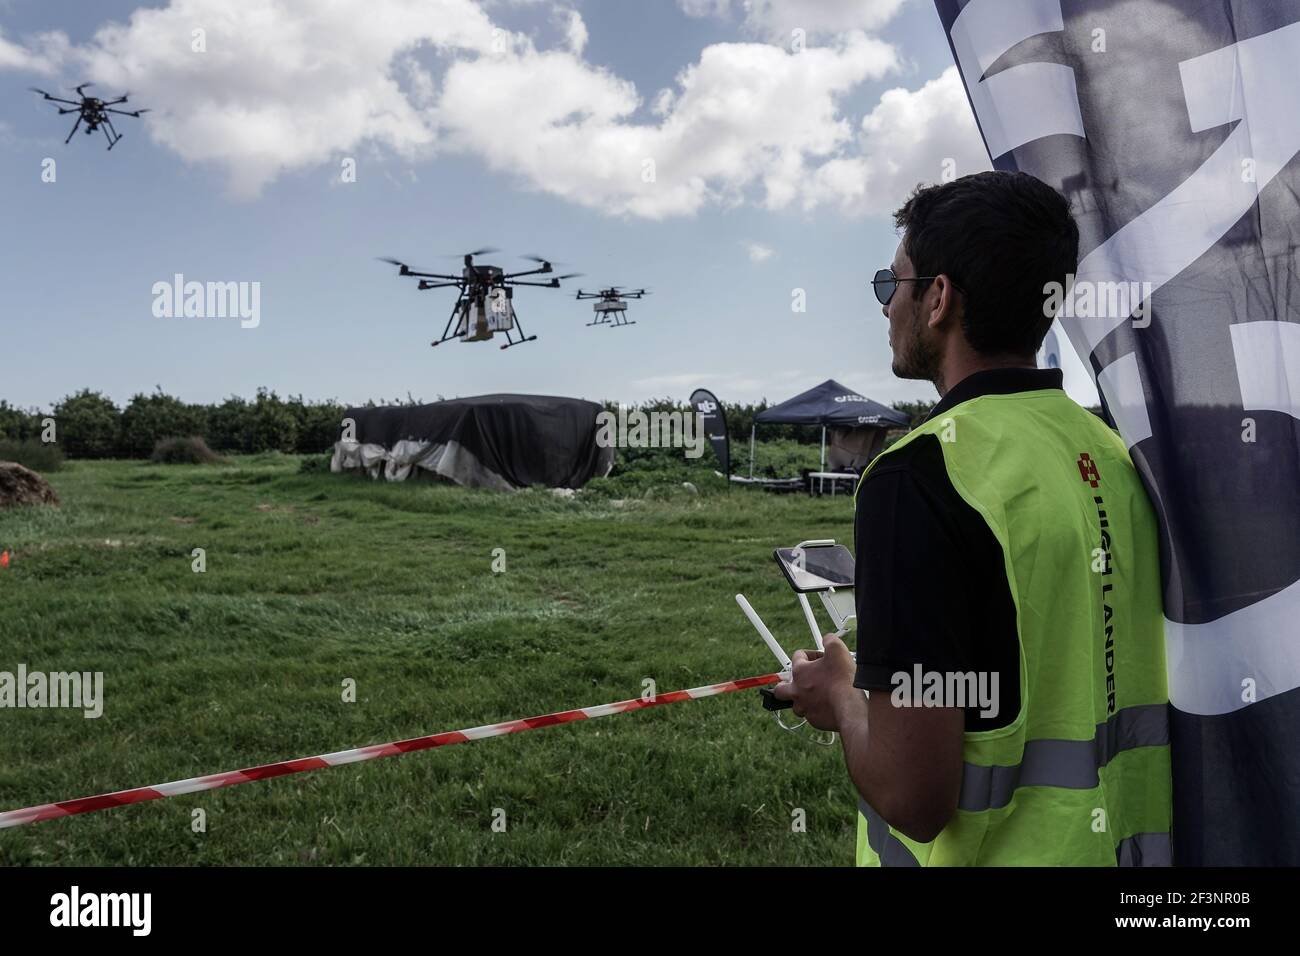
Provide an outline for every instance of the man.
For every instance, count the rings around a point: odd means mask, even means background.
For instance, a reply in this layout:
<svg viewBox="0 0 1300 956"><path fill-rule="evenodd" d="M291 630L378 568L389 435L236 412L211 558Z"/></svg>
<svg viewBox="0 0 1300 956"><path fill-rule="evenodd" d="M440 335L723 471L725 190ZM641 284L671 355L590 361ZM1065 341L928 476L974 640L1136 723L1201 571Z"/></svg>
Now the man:
<svg viewBox="0 0 1300 956"><path fill-rule="evenodd" d="M825 653L797 652L791 680L775 690L815 727L840 733L847 769L859 793L858 862L865 865L1157 865L1170 863L1170 779L1158 544L1153 511L1120 437L1064 394L1060 370L1036 370L1035 355L1052 320L1045 303L1053 283L1066 287L1078 263L1078 231L1063 196L1024 173L989 172L918 190L894 216L902 236L891 269L879 271L873 284L888 321L895 375L932 381L942 398L924 422L871 463L859 486L856 508L857 662L840 640L827 636Z"/></svg>

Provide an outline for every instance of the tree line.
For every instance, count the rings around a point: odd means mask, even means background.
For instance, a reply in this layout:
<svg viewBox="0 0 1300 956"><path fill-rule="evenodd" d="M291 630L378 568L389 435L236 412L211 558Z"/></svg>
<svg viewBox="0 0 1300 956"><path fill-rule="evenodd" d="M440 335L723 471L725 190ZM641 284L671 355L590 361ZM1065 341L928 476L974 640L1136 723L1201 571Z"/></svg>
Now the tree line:
<svg viewBox="0 0 1300 956"><path fill-rule="evenodd" d="M216 405L189 404L158 390L151 394L137 394L122 408L98 391L84 389L60 400L49 411L16 408L0 398L0 438L16 442L48 442L51 436L67 458L148 458L158 443L168 438L200 436L216 451L235 453L283 452L288 453L319 453L331 448L338 435L344 407L336 401L310 402L298 397L281 398L273 391L261 388L251 401L235 395Z"/></svg>
<svg viewBox="0 0 1300 956"><path fill-rule="evenodd" d="M55 443L67 458L148 458L160 441L180 437L200 436L215 452L248 454L271 451L314 455L331 449L338 436L346 406L335 400L307 401L301 395L282 398L274 391L262 387L251 400L233 395L218 404L203 405L185 402L158 389L154 392L136 394L122 407L98 391L83 389L58 401L48 410L19 408L0 398L0 441L20 443ZM723 404L733 444L746 441L755 415L770 406L766 399L757 403ZM820 443L821 429L815 426L773 425L761 429L761 440L791 440L802 443ZM687 403L660 398L632 406L647 411L687 410ZM912 402L893 405L919 422L932 403ZM419 404L409 394L406 399L364 403L369 406L380 404ZM606 401L605 408L616 409L618 404Z"/></svg>

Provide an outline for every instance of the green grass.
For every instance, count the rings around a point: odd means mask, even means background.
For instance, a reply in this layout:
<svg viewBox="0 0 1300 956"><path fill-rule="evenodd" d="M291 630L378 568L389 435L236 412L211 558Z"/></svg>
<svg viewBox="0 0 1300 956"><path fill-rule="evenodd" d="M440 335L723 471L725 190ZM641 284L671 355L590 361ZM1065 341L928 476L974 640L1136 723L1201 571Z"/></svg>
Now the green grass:
<svg viewBox="0 0 1300 956"><path fill-rule="evenodd" d="M851 501L704 489L694 496L672 481L625 499L602 493L565 500L542 490L502 495L425 482L396 485L300 470L298 457L270 454L209 466L74 461L51 477L63 507L0 511L0 546L13 552L12 566L0 573L0 669L104 671L105 713L98 721L64 709L0 709L0 810L638 696L647 677L664 691L768 672L775 664L736 607L732 596L743 589L787 644L807 644L806 626L770 555L772 547L810 538L851 539ZM0 864L847 864L852 862L855 796L838 752L779 730L753 691L0 831ZM193 548L206 549L207 573L191 571ZM344 678L357 681L357 703L341 702ZM506 573L490 571L494 548L506 549ZM207 812L207 833L191 832L191 812ZM806 811L807 833L792 833L793 809ZM506 811L506 831L492 832L493 808Z"/></svg>

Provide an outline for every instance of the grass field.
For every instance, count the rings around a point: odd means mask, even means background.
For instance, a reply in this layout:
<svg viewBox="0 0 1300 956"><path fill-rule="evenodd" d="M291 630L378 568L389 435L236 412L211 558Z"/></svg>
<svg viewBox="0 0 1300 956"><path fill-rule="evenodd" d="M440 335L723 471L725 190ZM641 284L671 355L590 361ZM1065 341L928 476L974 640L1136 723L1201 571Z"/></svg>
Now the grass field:
<svg viewBox="0 0 1300 956"><path fill-rule="evenodd" d="M0 809L8 809L641 695L645 677L664 691L772 671L774 662L733 603L743 589L787 645L806 645L807 629L771 555L772 547L824 536L852 542L849 498L775 497L751 491L693 494L671 483L623 500L595 493L565 500L542 490L500 495L420 481L395 486L352 477L299 473L299 458L271 455L237 459L225 466L166 466L124 461L73 462L51 477L63 507L0 511L0 546L13 552L12 565L0 573L0 671L104 671L104 716L54 709L0 709ZM0 831L0 864L850 864L856 802L838 751L778 729L749 692ZM207 832L193 833L191 813L201 807L207 814ZM191 571L193 548L206 549L206 573ZM344 679L356 680L357 702L342 702ZM505 549L506 572L491 571L495 548ZM791 830L796 807L806 812L806 833ZM505 832L491 828L496 808L505 811Z"/></svg>

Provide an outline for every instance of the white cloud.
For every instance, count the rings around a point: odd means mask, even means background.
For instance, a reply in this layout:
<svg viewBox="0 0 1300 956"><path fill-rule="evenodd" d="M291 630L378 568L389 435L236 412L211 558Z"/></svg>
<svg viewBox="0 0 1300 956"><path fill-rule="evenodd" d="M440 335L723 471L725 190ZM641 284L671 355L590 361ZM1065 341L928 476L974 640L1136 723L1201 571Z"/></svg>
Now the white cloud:
<svg viewBox="0 0 1300 956"><path fill-rule="evenodd" d="M492 168L520 176L528 185L591 207L652 218L694 213L708 202L738 204L752 188L767 207L780 209L796 199L813 163L830 156L853 139L852 125L839 112L839 99L864 81L880 77L897 67L897 54L889 44L855 33L841 45L794 54L764 43L726 43L705 47L698 62L681 72L673 93L656 98L657 124L631 122L640 100L632 84L563 51L522 50L517 56L456 61L447 69L437 117L449 147L480 154Z"/></svg>
<svg viewBox="0 0 1300 956"><path fill-rule="evenodd" d="M730 12L731 0L678 0L678 7L688 16L698 18L710 17L723 18Z"/></svg>
<svg viewBox="0 0 1300 956"><path fill-rule="evenodd" d="M583 53L589 38L588 31L581 15L575 10L559 10L560 15L564 17L566 39L569 51L574 54L579 56Z"/></svg>
<svg viewBox="0 0 1300 956"><path fill-rule="evenodd" d="M751 262L758 264L767 260L775 254L775 250L768 246L755 242L743 242L746 253Z"/></svg>
<svg viewBox="0 0 1300 956"><path fill-rule="evenodd" d="M131 89L134 101L153 110L146 123L152 137L188 161L215 164L227 171L234 194L249 198L282 173L319 164L370 141L412 156L435 143L435 130L399 83L399 77L413 80L414 96L432 92L409 59L416 49L474 53L489 52L499 36L510 46L520 41L509 34L494 34L490 20L472 0L373 0L302 5L283 0L250 0L234 5L222 0L173 0L166 8L138 8L125 24L113 23L101 28L87 44L66 51L64 65L112 90ZM192 29L206 31L206 53L192 50Z"/></svg>
<svg viewBox="0 0 1300 956"><path fill-rule="evenodd" d="M957 177L991 168L957 69L952 66L914 92L901 88L885 91L878 105L862 121L856 154L834 158L818 167L801 192L805 209L831 204L852 215L889 215L918 183L940 182L948 171Z"/></svg>
<svg viewBox="0 0 1300 956"><path fill-rule="evenodd" d="M796 28L810 35L826 35L859 30L872 31L877 30L891 20L908 0L733 0L678 0L679 7L687 16L725 18L734 10L743 15L743 24L748 32L774 40L787 40Z"/></svg>
<svg viewBox="0 0 1300 956"><path fill-rule="evenodd" d="M47 75L53 75L66 55L70 44L65 34L58 32L43 33L30 40L28 46L7 40L0 28L0 69L10 69Z"/></svg>
<svg viewBox="0 0 1300 956"><path fill-rule="evenodd" d="M306 6L290 0L172 0L166 7L137 9L126 22L106 24L87 43L73 47L61 34L47 34L20 46L0 36L0 68L62 73L96 81L108 92L131 90L133 103L153 109L143 124L155 141L189 161L224 170L234 195L251 198L279 176L373 151L415 161L441 150L467 153L525 187L608 213L657 219L694 214L707 206L755 202L770 209L840 207L855 215L889 211L915 181L939 179L939 160L952 155L962 173L986 162L955 70L915 91L891 90L860 124L843 110L843 102L862 84L899 70L897 49L855 28L797 53L759 41L712 44L646 103L632 82L583 59L588 37L581 15L561 3L550 7L563 36L556 48L538 49L530 38L496 27L486 11L499 5L466 0L342 0ZM898 1L796 3L789 0L754 0L746 11L758 24L800 14L811 28L875 25L893 13ZM191 30L205 29L207 52L192 51Z"/></svg>

